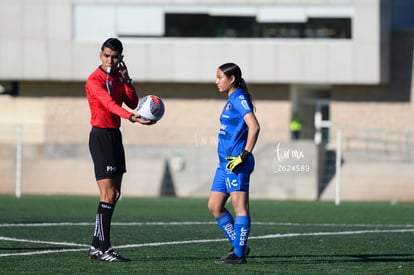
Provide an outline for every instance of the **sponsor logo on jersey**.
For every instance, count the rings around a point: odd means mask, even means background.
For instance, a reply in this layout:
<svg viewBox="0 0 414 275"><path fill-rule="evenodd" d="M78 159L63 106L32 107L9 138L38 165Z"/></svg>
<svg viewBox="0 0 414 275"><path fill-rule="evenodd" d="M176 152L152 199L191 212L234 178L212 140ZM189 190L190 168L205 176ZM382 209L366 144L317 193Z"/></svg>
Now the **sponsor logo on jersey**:
<svg viewBox="0 0 414 275"><path fill-rule="evenodd" d="M233 187L239 186L238 185L237 179L234 179L230 181L229 177L227 177L226 180L226 187L229 189Z"/></svg>
<svg viewBox="0 0 414 275"><path fill-rule="evenodd" d="M241 104L245 110L250 110L250 108L248 102L246 100L242 100L241 103Z"/></svg>
<svg viewBox="0 0 414 275"><path fill-rule="evenodd" d="M224 135L226 134L226 130L227 126L228 125L222 124L220 126L219 134Z"/></svg>

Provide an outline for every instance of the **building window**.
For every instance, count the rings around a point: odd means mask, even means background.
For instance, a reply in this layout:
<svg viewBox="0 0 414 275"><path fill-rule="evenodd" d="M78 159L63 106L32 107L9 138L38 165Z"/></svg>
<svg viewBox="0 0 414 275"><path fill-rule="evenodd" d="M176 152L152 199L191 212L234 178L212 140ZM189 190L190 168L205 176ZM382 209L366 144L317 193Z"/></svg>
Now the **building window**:
<svg viewBox="0 0 414 275"><path fill-rule="evenodd" d="M76 4L74 10L74 37L78 39L92 39L96 37L110 36L129 37L175 37L220 38L224 37L241 38L309 38L352 39L352 26L353 8L348 6L309 6L301 5L295 6L287 5L242 6L214 5L210 6L198 5L193 6L173 5L169 6L147 5L112 5ZM101 18L105 18L103 27Z"/></svg>
<svg viewBox="0 0 414 275"><path fill-rule="evenodd" d="M238 37L242 38L251 37L260 37L258 31L255 30L256 22L254 17L223 16L211 16L207 14L166 14L165 21L165 28L166 30L165 37Z"/></svg>
<svg viewBox="0 0 414 275"><path fill-rule="evenodd" d="M310 18L305 22L287 22L263 23L257 22L255 17L248 16L244 17L240 16L211 16L207 14L166 14L165 19L165 37L222 37L245 38L344 38L351 39L351 18Z"/></svg>

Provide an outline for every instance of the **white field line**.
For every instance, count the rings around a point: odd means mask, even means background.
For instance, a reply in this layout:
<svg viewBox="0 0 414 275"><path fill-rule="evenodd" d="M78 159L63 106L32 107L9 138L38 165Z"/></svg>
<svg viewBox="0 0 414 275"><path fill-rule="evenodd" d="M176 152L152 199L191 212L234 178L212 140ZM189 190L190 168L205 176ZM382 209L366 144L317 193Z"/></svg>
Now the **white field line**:
<svg viewBox="0 0 414 275"><path fill-rule="evenodd" d="M403 227L410 228L414 227L414 224L351 224L317 223L297 223L275 222L252 222L252 225L271 226L280 226L321 227L357 227L382 228ZM94 226L94 223L86 222L56 222L52 223L10 223L0 224L0 228L3 227L48 227L71 226ZM166 225L215 225L217 222L209 222L185 221L183 222L112 222L112 225L117 226L143 226Z"/></svg>
<svg viewBox="0 0 414 275"><path fill-rule="evenodd" d="M321 236L344 235L362 234L379 233L401 233L414 232L414 228L409 229L404 229L382 230L349 231L337 232L323 232L301 233L296 233L276 234L272 234L260 236L250 236L249 239L264 239L285 238L296 237L317 236ZM137 244L133 244L117 246L117 248L133 248L154 246L175 245L183 244L204 243L214 242L229 241L226 239L211 239L207 240L200 240L178 241L157 243Z"/></svg>
<svg viewBox="0 0 414 275"><path fill-rule="evenodd" d="M78 222L79 223L71 222L59 222L55 223L12 223L0 224L0 228L3 227L49 227L70 226L94 226L96 223ZM188 221L190 222L112 222L111 225L120 226L135 226L156 225L196 225L217 224L214 222L194 222Z"/></svg>
<svg viewBox="0 0 414 275"><path fill-rule="evenodd" d="M271 234L260 236L253 236L248 238L251 239L262 239L285 238L292 237L315 236L329 236L352 235L364 234L387 233L410 233L414 232L414 228L409 228L405 229L401 229L379 230L376 229L372 230L366 230L350 231L328 232L321 232L301 233L297 233L275 234Z"/></svg>
<svg viewBox="0 0 414 275"><path fill-rule="evenodd" d="M257 236L252 236L248 239L265 239L284 238L301 237L324 236L365 234L386 233L410 233L414 232L414 228L406 228L404 229L374 230L343 231L337 232L322 232L300 233L272 234ZM35 240L19 239L0 236L0 240L8 241L25 242L44 244L52 244L68 246L79 246L84 248L65 249L47 250L18 253L10 253L0 254L0 257L17 256L24 256L55 253L74 252L86 251L88 246L89 245L82 244L59 242L54 242ZM115 248L127 248L150 247L157 246L176 245L200 243L206 243L226 241L228 239L207 239L203 240L174 241L168 242L160 242L137 244L132 244L116 246Z"/></svg>
<svg viewBox="0 0 414 275"><path fill-rule="evenodd" d="M81 244L66 242L62 242L44 241L38 240L22 239L7 237L0 236L0 240L4 241L8 241L21 242L27 243L46 244L52 245L69 246L76 246L87 247L87 245L85 244Z"/></svg>

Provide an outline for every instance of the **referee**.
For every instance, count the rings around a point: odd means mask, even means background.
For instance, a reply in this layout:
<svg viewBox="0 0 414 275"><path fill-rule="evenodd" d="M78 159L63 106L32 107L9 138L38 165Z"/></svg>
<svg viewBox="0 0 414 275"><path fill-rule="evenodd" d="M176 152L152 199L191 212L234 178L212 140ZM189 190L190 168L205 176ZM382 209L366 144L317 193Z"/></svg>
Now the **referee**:
<svg viewBox="0 0 414 275"><path fill-rule="evenodd" d="M93 71L86 81L86 94L91 114L90 123L92 127L89 137L89 149L94 165L95 176L99 190L100 198L96 216L96 223L91 246L88 252L88 258L110 262L124 262L131 261L112 250L110 239L111 218L116 204L121 194L122 175L126 172L125 156L120 129L121 123L121 118L128 119L132 124L136 122L147 125L153 124L155 122L145 120L123 108L123 102L131 109L136 109L139 100L126 66L123 60L123 44L116 38L108 38L101 47L100 55L101 65Z"/></svg>

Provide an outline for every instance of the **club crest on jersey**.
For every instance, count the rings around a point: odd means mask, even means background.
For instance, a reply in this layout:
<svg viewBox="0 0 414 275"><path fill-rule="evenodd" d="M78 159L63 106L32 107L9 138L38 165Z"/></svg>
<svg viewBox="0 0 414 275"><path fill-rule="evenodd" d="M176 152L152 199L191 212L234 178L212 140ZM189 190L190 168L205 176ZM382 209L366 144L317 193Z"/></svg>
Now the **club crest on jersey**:
<svg viewBox="0 0 414 275"><path fill-rule="evenodd" d="M228 111L230 110L232 106L231 107L231 103L228 103L226 106L225 110Z"/></svg>

